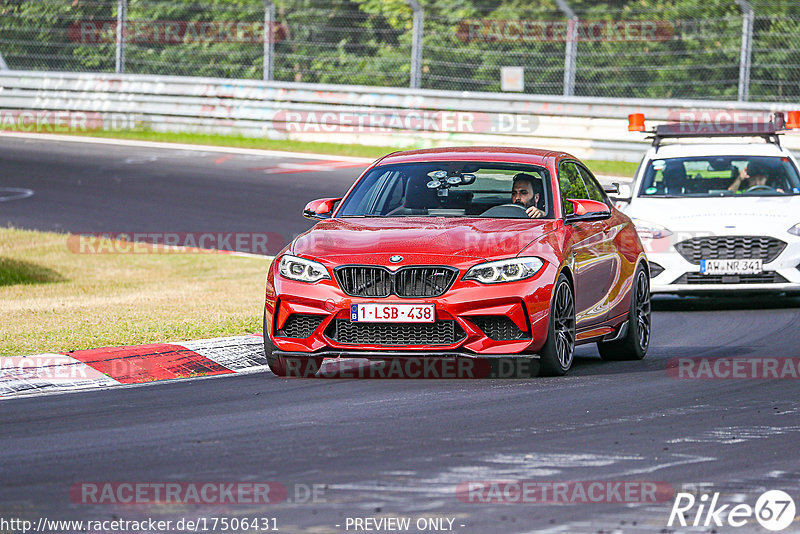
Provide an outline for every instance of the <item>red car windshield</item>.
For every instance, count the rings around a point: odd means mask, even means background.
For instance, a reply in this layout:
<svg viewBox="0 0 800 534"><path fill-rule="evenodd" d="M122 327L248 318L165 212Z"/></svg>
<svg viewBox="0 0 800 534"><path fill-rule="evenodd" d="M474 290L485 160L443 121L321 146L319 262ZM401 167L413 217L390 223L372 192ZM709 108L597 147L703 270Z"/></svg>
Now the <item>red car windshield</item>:
<svg viewBox="0 0 800 534"><path fill-rule="evenodd" d="M376 167L367 173L344 200L336 216L341 217L467 217L522 218L528 217L524 208L536 207L542 218L553 218L552 195L548 170L542 167L531 165L495 162L461 162L431 162L385 165ZM512 191L515 187L518 191L514 202L512 198Z"/></svg>

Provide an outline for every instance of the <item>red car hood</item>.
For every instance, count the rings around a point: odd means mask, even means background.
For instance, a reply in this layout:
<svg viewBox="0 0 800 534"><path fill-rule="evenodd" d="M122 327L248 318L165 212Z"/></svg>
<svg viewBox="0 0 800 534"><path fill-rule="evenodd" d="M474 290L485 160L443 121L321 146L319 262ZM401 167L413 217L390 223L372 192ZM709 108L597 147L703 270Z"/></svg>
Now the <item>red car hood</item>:
<svg viewBox="0 0 800 534"><path fill-rule="evenodd" d="M354 218L332 219L320 222L313 228L296 239L292 247L292 254L352 262L356 256L363 261L368 257L378 257L397 254L405 256L406 263L434 256L456 257L488 260L515 256L534 240L556 228L554 220L455 218L408 217L404 218Z"/></svg>

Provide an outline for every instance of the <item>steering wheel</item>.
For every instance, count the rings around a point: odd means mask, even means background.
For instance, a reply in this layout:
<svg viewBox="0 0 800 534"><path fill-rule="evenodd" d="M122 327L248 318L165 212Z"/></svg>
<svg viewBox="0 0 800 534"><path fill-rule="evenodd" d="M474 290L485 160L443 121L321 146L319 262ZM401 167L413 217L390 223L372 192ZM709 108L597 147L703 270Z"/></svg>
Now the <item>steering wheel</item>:
<svg viewBox="0 0 800 534"><path fill-rule="evenodd" d="M495 207L511 207L519 209L520 209L526 212L527 208L519 204L513 203L506 203L508 204L503 204Z"/></svg>
<svg viewBox="0 0 800 534"><path fill-rule="evenodd" d="M509 203L492 207L481 214L480 217L516 218L530 218L525 207L518 204Z"/></svg>
<svg viewBox="0 0 800 534"><path fill-rule="evenodd" d="M770 186L766 185L756 185L747 189L745 192L762 191L776 191L776 189Z"/></svg>

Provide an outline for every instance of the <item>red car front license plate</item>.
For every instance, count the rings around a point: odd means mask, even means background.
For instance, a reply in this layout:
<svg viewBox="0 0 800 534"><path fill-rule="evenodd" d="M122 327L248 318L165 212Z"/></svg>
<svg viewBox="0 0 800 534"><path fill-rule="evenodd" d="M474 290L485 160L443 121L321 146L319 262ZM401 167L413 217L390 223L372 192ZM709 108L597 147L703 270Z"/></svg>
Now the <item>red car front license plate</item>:
<svg viewBox="0 0 800 534"><path fill-rule="evenodd" d="M430 323L435 322L435 305L431 304L388 304L367 303L363 304L351 304L350 317L352 322L394 322L417 323Z"/></svg>

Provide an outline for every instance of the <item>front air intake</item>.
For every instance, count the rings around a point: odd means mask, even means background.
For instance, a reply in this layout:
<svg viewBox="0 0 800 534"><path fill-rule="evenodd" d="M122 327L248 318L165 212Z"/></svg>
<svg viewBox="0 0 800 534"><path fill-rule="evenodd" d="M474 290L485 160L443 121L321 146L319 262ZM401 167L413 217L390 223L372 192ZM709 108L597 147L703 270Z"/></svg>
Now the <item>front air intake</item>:
<svg viewBox="0 0 800 534"><path fill-rule="evenodd" d="M465 338L466 334L456 321L450 320L440 320L433 323L370 323L352 322L346 319L336 319L326 331L326 335L335 341L344 344L375 345L390 346L424 345L429 346L443 346L452 345Z"/></svg>
<svg viewBox="0 0 800 534"><path fill-rule="evenodd" d="M394 272L384 267L378 266L343 266L335 269L334 274L339 285L347 295L359 297L385 297L394 295L405 298L436 297L443 295L449 288L455 280L458 274L458 270L454 268L445 266L415 266L403 267Z"/></svg>

